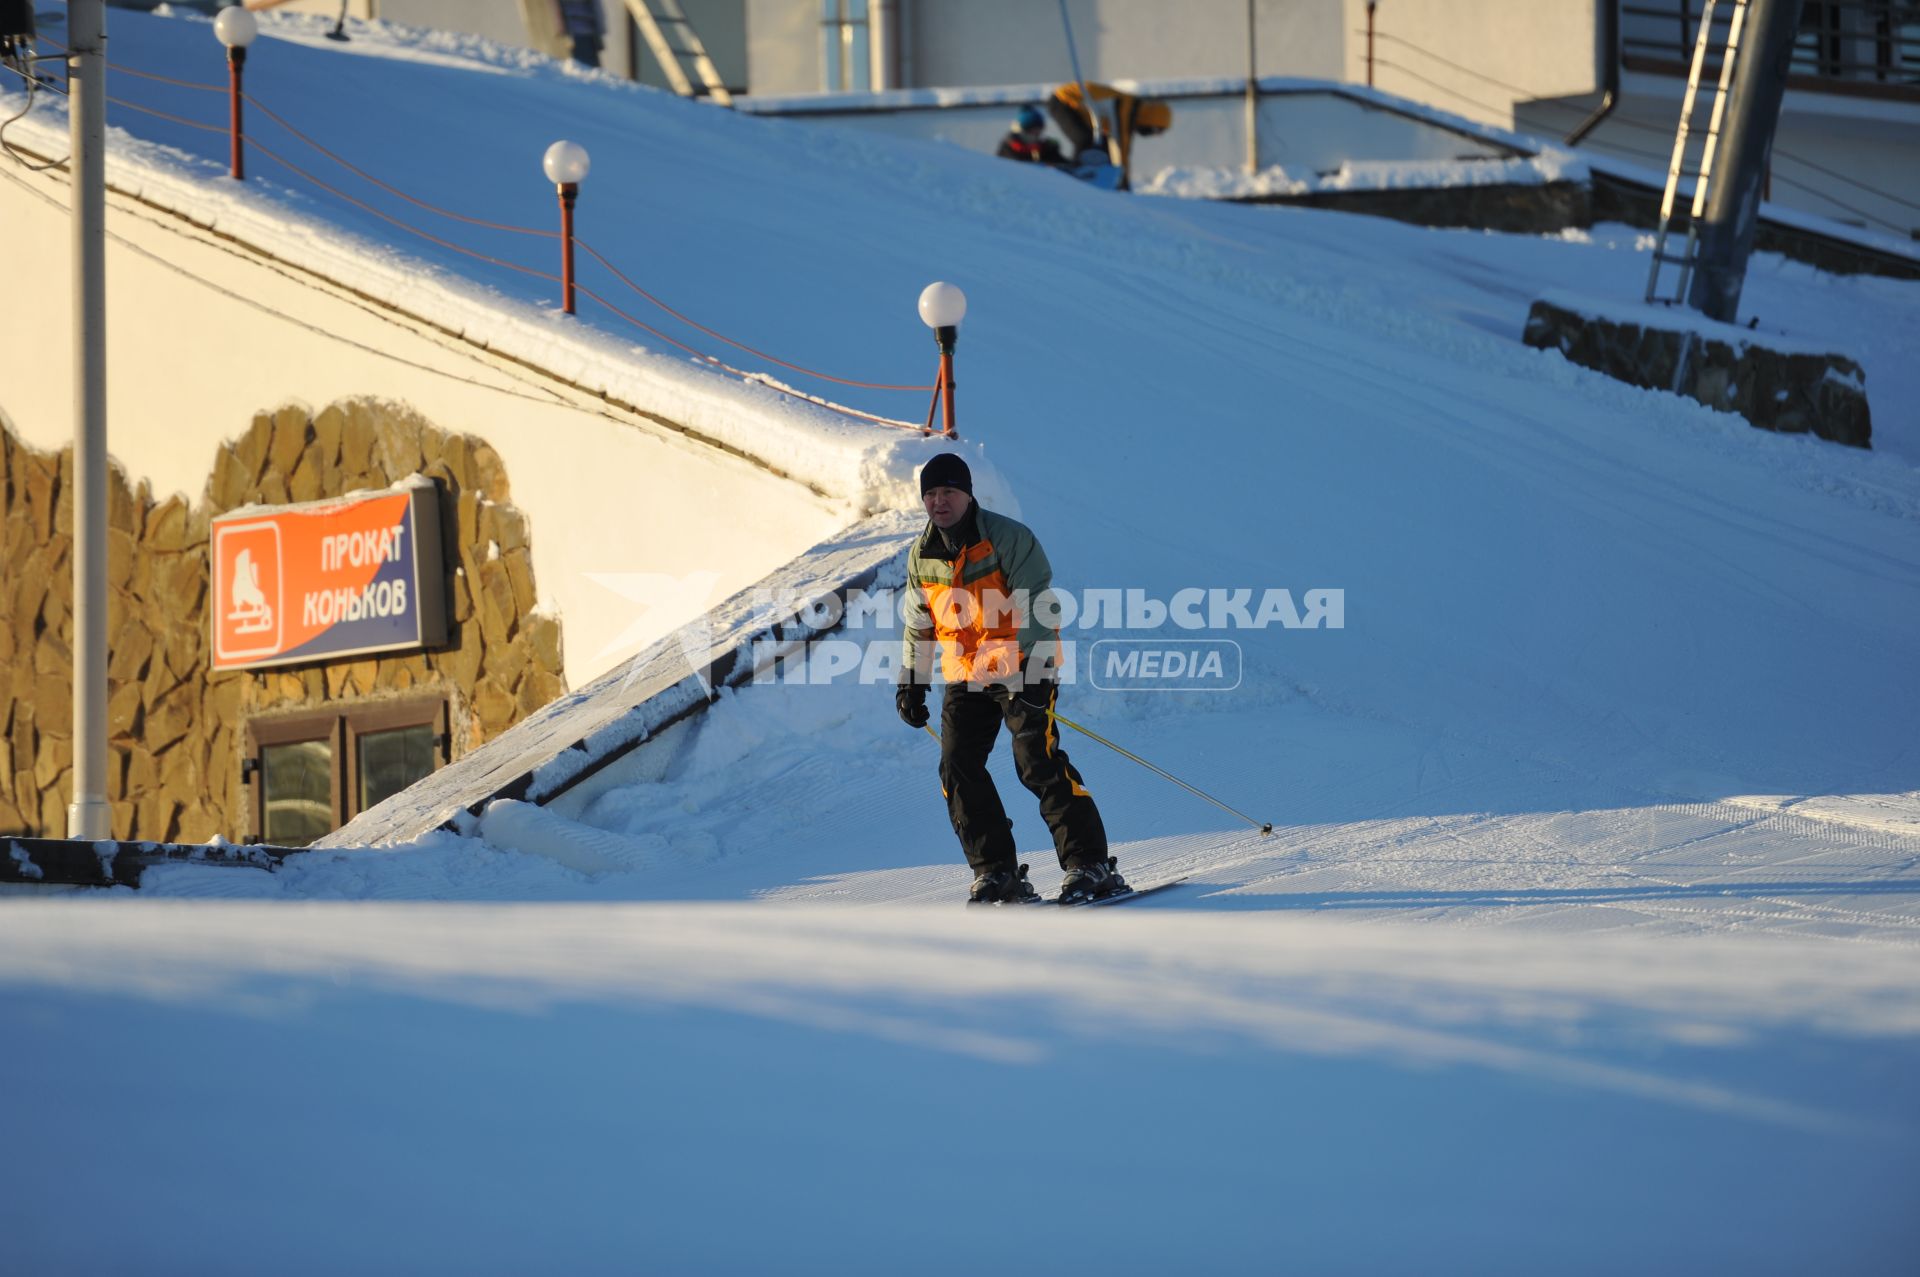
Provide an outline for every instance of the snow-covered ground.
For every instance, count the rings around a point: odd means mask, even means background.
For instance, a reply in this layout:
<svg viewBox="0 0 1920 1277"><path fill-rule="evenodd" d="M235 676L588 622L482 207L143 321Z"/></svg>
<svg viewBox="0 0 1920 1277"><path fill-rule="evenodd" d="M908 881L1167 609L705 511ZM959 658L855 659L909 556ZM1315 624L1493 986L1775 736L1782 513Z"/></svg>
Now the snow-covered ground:
<svg viewBox="0 0 1920 1277"><path fill-rule="evenodd" d="M268 23L249 81L368 167L477 214L534 223L551 199L531 164L562 130L594 150L592 237L707 322L816 367L919 370L931 353L910 301L935 276L969 290L959 367L962 434L1010 488L1069 590L1343 589L1343 628L1238 630L1245 676L1233 693L1064 692L1063 711L1277 828L1267 837L1069 731L1128 873L1190 879L1154 900L1094 914L970 914L925 735L898 725L886 689L844 681L731 692L641 780L576 814L501 807L471 837L306 856L276 875L180 866L153 871L139 896L0 901L0 1035L27 1100L0 1108L0 1243L30 1271L1072 1271L1907 1272L1920 1241L1920 775L1912 725L1920 719L1920 286L1755 259L1741 320L1858 359L1876 412L1873 453L1763 433L1686 401L1617 384L1518 342L1529 301L1549 289L1628 303L1645 287L1648 238L1617 226L1546 239L1430 230L1334 213L1105 196L1053 175L944 148L741 117L491 51L370 30L336 50L308 23ZM263 174L248 199L454 267L453 260ZM114 15L115 57L141 67L203 54L204 24ZM169 161L218 203L212 143L118 115L139 133L204 157ZM1046 887L1052 854L1029 799L1001 770L1016 835ZM539 307L539 285L480 272L502 315ZM401 154L398 120L437 140Z"/></svg>

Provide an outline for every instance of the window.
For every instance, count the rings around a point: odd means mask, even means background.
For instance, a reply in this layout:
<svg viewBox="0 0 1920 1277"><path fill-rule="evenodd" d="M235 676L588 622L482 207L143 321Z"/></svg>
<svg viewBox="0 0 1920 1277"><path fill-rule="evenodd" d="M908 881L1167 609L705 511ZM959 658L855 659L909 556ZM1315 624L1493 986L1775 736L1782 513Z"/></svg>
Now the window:
<svg viewBox="0 0 1920 1277"><path fill-rule="evenodd" d="M447 717L445 702L437 698L415 698L254 719L248 725L250 756L242 774L253 787L255 840L278 846L305 846L434 771L446 759Z"/></svg>
<svg viewBox="0 0 1920 1277"><path fill-rule="evenodd" d="M869 12L869 0L821 0L822 16L821 26L823 86L827 92L863 92L871 89L871 56Z"/></svg>
<svg viewBox="0 0 1920 1277"><path fill-rule="evenodd" d="M1790 80L1798 87L1827 91L1866 92L1879 96L1912 97L1920 88L1920 0L1804 0L1789 71ZM1623 64L1630 69L1685 75L1704 12L1705 0L1622 0L1620 11ZM1716 49L1726 41L1733 5L1720 2L1714 10ZM1718 75L1718 56L1709 60L1708 73Z"/></svg>
<svg viewBox="0 0 1920 1277"><path fill-rule="evenodd" d="M1809 0L1804 5L1791 68L1793 74L1831 79L1920 84L1920 4L1881 0Z"/></svg>

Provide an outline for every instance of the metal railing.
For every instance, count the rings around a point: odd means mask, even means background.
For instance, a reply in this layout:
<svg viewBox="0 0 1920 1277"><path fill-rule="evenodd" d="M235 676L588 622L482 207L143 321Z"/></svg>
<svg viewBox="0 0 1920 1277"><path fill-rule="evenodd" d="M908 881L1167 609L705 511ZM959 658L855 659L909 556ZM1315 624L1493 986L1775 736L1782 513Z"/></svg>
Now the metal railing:
<svg viewBox="0 0 1920 1277"><path fill-rule="evenodd" d="M1920 97L1920 3L1915 0L1805 0L1789 74L1797 87ZM1621 56L1630 69L1670 70L1687 66L1706 0L1621 0Z"/></svg>

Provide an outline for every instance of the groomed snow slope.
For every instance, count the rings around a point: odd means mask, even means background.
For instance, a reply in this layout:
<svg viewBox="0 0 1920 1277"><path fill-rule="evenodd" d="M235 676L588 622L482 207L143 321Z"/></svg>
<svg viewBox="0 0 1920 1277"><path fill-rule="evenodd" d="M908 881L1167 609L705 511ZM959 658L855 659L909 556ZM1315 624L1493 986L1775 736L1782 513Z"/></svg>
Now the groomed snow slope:
<svg viewBox="0 0 1920 1277"><path fill-rule="evenodd" d="M913 370L930 354L910 301L928 277L962 283L972 302L960 349L962 429L1006 479L1069 589L1343 588L1344 629L1240 631L1247 676L1223 695L1065 693L1064 711L1278 827L1269 839L1070 733L1128 871L1193 875L1165 897L1097 915L969 915L924 736L897 725L886 690L843 682L731 694L644 780L577 815L500 808L473 837L302 858L278 876L179 867L152 872L143 899L8 903L0 933L0 1018L94 1101L83 1116L30 1104L1 1115L0 1230L44 1266L509 1271L1079 1271L1902 1272L1920 1239L1910 1203L1920 1183L1920 804L1915 747L1920 627L1920 288L1757 259L1745 302L1763 330L1835 344L1866 367L1880 448L1872 454L1763 433L1680 400L1619 386L1517 342L1529 299L1549 287L1629 300L1644 282L1647 244L1623 228L1543 240L1428 230L1340 215L1101 196L1057 177L951 150L737 117L486 51L482 70L400 32L323 48L309 25L302 47L263 42L255 90L311 103L332 144L450 204L474 199L507 221L545 215L532 158L563 131L597 156L587 196L620 213L587 233L698 314L802 363ZM210 40L201 24L115 17L115 56L136 64ZM104 1159L143 1185L112 1228L48 1186L83 1179ZM1047 882L1048 843L1022 790L1002 775L1018 838ZM440 139L402 157L396 120ZM502 276L504 307L539 293Z"/></svg>

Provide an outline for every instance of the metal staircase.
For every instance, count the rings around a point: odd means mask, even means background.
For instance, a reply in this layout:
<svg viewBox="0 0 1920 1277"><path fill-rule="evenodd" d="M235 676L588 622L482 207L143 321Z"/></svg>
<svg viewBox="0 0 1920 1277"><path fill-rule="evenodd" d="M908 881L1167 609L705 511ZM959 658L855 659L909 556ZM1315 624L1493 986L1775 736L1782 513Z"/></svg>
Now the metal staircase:
<svg viewBox="0 0 1920 1277"><path fill-rule="evenodd" d="M732 98L697 33L677 0L626 0L627 9L675 92L685 97L706 96L719 105L732 106Z"/></svg>
<svg viewBox="0 0 1920 1277"><path fill-rule="evenodd" d="M1704 0L1663 197L1645 300L1685 304L1697 260L1699 219L1705 209L1719 141L1750 0ZM1692 125L1701 100L1703 72L1711 56L1718 56L1718 76L1709 123L1703 134ZM1677 213L1679 188L1683 179L1693 179L1691 206ZM1663 267L1675 266L1678 278L1670 295L1663 292ZM1685 244L1679 253L1668 252L1668 245L1685 220ZM1717 8L1727 17L1723 28L1718 20Z"/></svg>

